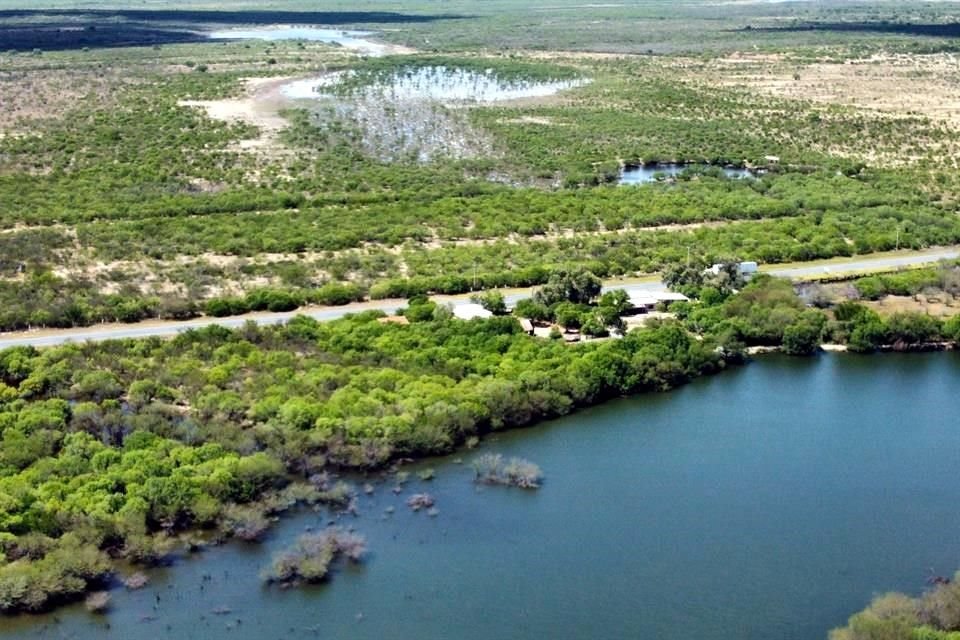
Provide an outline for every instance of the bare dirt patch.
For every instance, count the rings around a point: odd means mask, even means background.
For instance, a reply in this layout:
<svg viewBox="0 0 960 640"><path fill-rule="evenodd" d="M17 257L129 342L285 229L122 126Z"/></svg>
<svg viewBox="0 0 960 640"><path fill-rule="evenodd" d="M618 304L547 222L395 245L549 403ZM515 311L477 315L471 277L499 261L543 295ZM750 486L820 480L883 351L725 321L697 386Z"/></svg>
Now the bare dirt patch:
<svg viewBox="0 0 960 640"><path fill-rule="evenodd" d="M873 165L894 166L910 165L923 158L952 166L960 148L960 57L952 54L879 54L868 57L844 59L841 54L812 61L780 54L739 53L705 62L677 60L672 67L707 85L746 90L751 93L803 103L803 109L815 111L820 104L823 118L863 119L865 124L889 123L873 130L884 131L882 141L867 139L807 142L832 155L859 158ZM838 107L843 111L829 111Z"/></svg>
<svg viewBox="0 0 960 640"><path fill-rule="evenodd" d="M549 126L568 126L567 123L562 123L555 121L552 117L523 115L525 116L514 118L499 119L500 124L529 124Z"/></svg>
<svg viewBox="0 0 960 640"><path fill-rule="evenodd" d="M797 64L782 56L741 54L716 61L715 68L722 73L721 84L743 86L780 97L843 105L895 114L920 114L946 121L954 125L960 125L960 81L957 73L960 68L960 58L951 54L917 55L875 55L868 58L846 60L842 62L819 62L807 64Z"/></svg>
<svg viewBox="0 0 960 640"><path fill-rule="evenodd" d="M291 76L282 77L254 78L243 79L245 93L241 97L216 100L181 100L178 104L185 107L195 107L204 110L210 118L227 122L249 124L259 128L260 134L257 138L242 140L237 143L238 148L247 150L254 149L266 150L279 148L278 135L289 123L278 113L289 104L289 100L282 94L281 87L295 78Z"/></svg>

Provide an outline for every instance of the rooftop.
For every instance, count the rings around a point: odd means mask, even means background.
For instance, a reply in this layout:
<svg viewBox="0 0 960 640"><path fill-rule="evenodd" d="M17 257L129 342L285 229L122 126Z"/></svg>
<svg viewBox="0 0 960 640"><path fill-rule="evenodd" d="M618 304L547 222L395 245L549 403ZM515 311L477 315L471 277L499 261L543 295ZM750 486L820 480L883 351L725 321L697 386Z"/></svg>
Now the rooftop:
<svg viewBox="0 0 960 640"><path fill-rule="evenodd" d="M468 320L476 318L490 318L493 314L479 304L473 303L466 303L453 306L453 313L455 317L464 320Z"/></svg>

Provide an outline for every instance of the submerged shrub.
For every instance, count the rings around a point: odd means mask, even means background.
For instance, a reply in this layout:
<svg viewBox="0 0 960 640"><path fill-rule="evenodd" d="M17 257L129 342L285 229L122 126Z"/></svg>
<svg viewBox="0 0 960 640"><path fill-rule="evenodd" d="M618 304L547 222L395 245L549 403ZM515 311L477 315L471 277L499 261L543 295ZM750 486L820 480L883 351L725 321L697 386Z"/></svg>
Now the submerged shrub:
<svg viewBox="0 0 960 640"><path fill-rule="evenodd" d="M85 606L88 611L92 613L105 613L109 606L111 597L109 593L105 591L99 591L89 594L85 600Z"/></svg>
<svg viewBox="0 0 960 640"><path fill-rule="evenodd" d="M414 511L418 511L425 508L433 507L435 502L433 497L429 494L425 493L419 493L413 495L407 499L406 504Z"/></svg>
<svg viewBox="0 0 960 640"><path fill-rule="evenodd" d="M231 505L224 510L222 524L224 532L245 541L252 542L259 541L271 526L271 521L260 507L256 505L250 506L243 506Z"/></svg>
<svg viewBox="0 0 960 640"><path fill-rule="evenodd" d="M530 489L538 488L542 479L542 471L536 464L521 458L511 458L505 461L501 454L483 454L474 460L475 481L490 484L498 484Z"/></svg>
<svg viewBox="0 0 960 640"><path fill-rule="evenodd" d="M122 579L122 581L125 587L130 590L137 590L146 586L149 582L149 578L144 572L136 572Z"/></svg>
<svg viewBox="0 0 960 640"><path fill-rule="evenodd" d="M328 575L331 566L340 556L359 563L366 551L365 539L361 536L335 527L331 527L318 534L307 534L300 536L293 547L274 556L271 566L262 573L262 577L265 581L291 585L303 582L314 583L324 580Z"/></svg>

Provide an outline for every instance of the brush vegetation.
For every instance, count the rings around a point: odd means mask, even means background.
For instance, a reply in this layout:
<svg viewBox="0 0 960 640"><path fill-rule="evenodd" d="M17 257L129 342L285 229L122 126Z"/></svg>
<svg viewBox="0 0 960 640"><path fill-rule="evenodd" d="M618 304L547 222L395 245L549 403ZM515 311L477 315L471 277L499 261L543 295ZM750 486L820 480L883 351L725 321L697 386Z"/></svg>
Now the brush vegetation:
<svg viewBox="0 0 960 640"><path fill-rule="evenodd" d="M891 639L918 640L954 640L960 636L960 588L956 580L959 574L953 580L938 578L932 588L915 599L900 593L889 593L876 597L865 610L852 616L845 627L830 632L830 640L884 640Z"/></svg>
<svg viewBox="0 0 960 640"><path fill-rule="evenodd" d="M477 482L513 486L526 489L535 489L539 488L543 475L541 470L536 464L521 458L504 459L501 454L483 454L474 460L472 464Z"/></svg>
<svg viewBox="0 0 960 640"><path fill-rule="evenodd" d="M718 354L711 339L699 341L675 321L633 333L621 340L573 347L527 336L510 316L472 322L429 316L405 326L379 323L375 312L323 324L300 317L281 327L209 328L185 333L172 340L131 340L45 349L15 348L0 352L0 496L0 534L5 560L0 566L0 609L39 609L51 598L79 593L112 571L111 556L150 562L175 550L174 535L191 528L219 528L224 534L254 541L262 536L273 514L300 503L323 503L349 510L351 490L329 481L324 470L378 468L394 458L449 452L469 438L488 431L528 424L626 393L670 388L701 374L719 370L732 358Z"/></svg>
<svg viewBox="0 0 960 640"><path fill-rule="evenodd" d="M0 330L290 310L307 304L343 304L357 300L542 284L555 268L586 267L601 277L655 273L685 259L690 249L710 262L736 253L768 264L960 243L960 223L954 214L957 178L945 149L956 136L942 124L919 115L897 118L847 107L755 93L719 80L713 59L632 57L613 60L577 56L430 54L359 60L319 45L231 43L207 51L198 45L175 45L156 50L105 50L0 56L20 116L0 121L0 226ZM286 111L287 126L259 150L244 150L242 143L269 135L249 124L220 122L181 101L237 98L244 94L242 77L350 70L350 87L439 66L525 81L578 78L591 82L546 99L458 108L457 120L486 141L483 153L469 157L380 158L389 151L366 148L361 124L305 107ZM622 163L695 163L678 177L640 186L615 186ZM728 179L718 168L725 163L766 169L754 178ZM35 97L26 87L50 94L45 112L34 113ZM870 162L879 151L910 159L900 164ZM51 85L76 91L75 100L56 102ZM185 64L209 55L207 73ZM281 65L265 64L267 49L279 56ZM431 119L440 111L426 109L416 117Z"/></svg>
<svg viewBox="0 0 960 640"><path fill-rule="evenodd" d="M300 536L293 547L276 555L270 567L262 572L262 578L267 582L290 586L302 583L316 583L327 579L334 563L339 559L343 558L355 563L360 562L367 549L364 537L332 527L316 534L305 534Z"/></svg>

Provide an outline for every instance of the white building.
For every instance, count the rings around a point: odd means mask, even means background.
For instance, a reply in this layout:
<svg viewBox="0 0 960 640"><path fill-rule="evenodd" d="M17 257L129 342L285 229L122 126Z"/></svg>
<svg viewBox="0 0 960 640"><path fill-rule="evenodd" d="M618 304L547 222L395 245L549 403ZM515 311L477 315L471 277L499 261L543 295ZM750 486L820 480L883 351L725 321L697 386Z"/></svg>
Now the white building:
<svg viewBox="0 0 960 640"><path fill-rule="evenodd" d="M746 279L749 279L759 271L758 263L754 261L746 261L737 264L739 274ZM714 275L718 275L723 267L723 264L717 263L706 269L704 273L709 273Z"/></svg>
<svg viewBox="0 0 960 640"><path fill-rule="evenodd" d="M466 303L462 304L456 305L453 308L453 314L456 318L464 320L470 320L476 318L489 318L493 316L491 312L484 308L480 304L472 303Z"/></svg>
<svg viewBox="0 0 960 640"><path fill-rule="evenodd" d="M630 308L644 313L654 310L659 303L668 303L680 301L689 301L688 297L680 293L668 291L637 291L629 293Z"/></svg>

